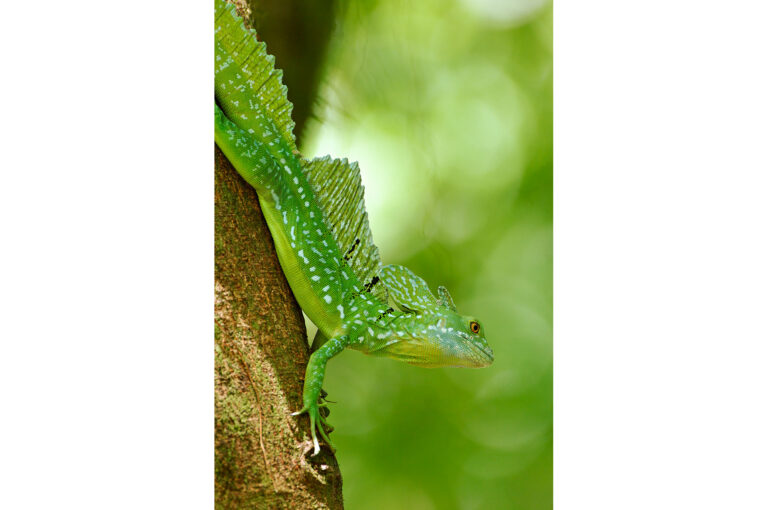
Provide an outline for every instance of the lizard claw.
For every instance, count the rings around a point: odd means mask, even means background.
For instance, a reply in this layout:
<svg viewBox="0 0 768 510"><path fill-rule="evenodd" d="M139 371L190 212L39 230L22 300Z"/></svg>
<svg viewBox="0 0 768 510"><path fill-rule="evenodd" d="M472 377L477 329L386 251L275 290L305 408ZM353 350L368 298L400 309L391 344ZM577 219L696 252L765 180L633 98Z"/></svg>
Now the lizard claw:
<svg viewBox="0 0 768 510"><path fill-rule="evenodd" d="M317 435L317 430L319 430L321 436L328 446L335 452L335 448L328 437L325 427L333 429L326 421L322 414L320 412L320 407L325 407L328 405L315 403L308 406L306 405L300 410L290 414L293 416L299 415L306 412L309 416L310 420L310 428L314 449L312 456L316 456L320 451L320 447Z"/></svg>

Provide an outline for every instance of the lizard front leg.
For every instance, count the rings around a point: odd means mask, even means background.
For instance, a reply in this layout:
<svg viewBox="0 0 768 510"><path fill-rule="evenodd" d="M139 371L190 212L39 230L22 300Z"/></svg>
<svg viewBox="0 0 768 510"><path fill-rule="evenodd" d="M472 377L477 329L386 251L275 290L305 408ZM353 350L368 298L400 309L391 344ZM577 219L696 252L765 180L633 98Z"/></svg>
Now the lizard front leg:
<svg viewBox="0 0 768 510"><path fill-rule="evenodd" d="M314 446L313 456L318 454L320 450L316 432L318 428L322 437L331 448L334 448L324 428L327 424L324 417L319 413L319 408L328 406L318 402L324 377L326 365L328 360L343 350L348 344L349 338L345 336L337 336L327 341L311 355L306 371L303 395L303 409L292 414L297 415L307 412L310 419L310 428Z"/></svg>

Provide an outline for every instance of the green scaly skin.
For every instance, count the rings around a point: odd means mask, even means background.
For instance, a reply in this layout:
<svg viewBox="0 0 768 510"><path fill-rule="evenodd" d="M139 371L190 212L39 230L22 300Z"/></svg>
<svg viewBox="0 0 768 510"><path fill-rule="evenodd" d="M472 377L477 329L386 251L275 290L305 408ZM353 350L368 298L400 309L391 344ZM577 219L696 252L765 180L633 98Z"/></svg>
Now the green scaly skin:
<svg viewBox="0 0 768 510"><path fill-rule="evenodd" d="M340 248L327 224L327 212L322 210L304 171L304 162L274 120L276 114L259 102L251 88L241 85L244 81L236 65L216 65L215 141L242 177L256 189L263 212L273 238L279 260L298 303L327 341L316 341L306 371L302 409L293 414L309 413L315 456L320 449L316 431L331 445L324 427L328 425L319 410L327 404L319 402L327 361L347 347L372 355L388 357L427 367L451 366L484 367L494 359L477 319L458 314L448 292L442 287L438 288L439 299L435 298L423 280L402 266L385 266L371 281L361 282L347 262L357 245ZM397 310L375 297L372 292L379 285L384 285ZM217 41L217 62L231 62L229 52Z"/></svg>

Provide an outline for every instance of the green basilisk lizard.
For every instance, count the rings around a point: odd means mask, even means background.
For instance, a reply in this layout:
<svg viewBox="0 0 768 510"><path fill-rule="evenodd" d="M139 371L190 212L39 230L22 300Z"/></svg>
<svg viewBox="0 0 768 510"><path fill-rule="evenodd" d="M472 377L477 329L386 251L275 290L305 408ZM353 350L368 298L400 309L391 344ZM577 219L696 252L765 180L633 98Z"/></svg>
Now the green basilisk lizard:
<svg viewBox="0 0 768 510"><path fill-rule="evenodd" d="M393 265L383 267L368 225L358 164L326 157L312 160L302 159L296 147L291 116L292 107L282 83L282 72L274 67L274 60L252 30L247 29L231 4L216 0L215 29L215 142L244 179L255 188L282 267L299 305L318 328L306 372L303 396L303 408L294 414L308 413L315 456L320 449L316 431L331 446L324 426L328 426L320 408L328 405L319 401L327 361L347 347L370 355L384 356L427 367L453 366L484 367L494 360L478 318L459 314L446 288L438 286L437 299L424 281L405 267Z"/></svg>

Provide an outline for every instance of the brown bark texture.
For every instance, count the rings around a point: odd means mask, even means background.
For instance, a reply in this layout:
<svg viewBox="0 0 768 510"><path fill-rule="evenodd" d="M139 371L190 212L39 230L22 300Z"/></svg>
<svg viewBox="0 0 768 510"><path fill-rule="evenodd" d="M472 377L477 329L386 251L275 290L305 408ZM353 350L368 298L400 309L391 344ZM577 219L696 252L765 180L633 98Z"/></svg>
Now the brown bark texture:
<svg viewBox="0 0 768 510"><path fill-rule="evenodd" d="M216 509L343 508L340 470L332 453L325 445L318 456L312 458L308 416L293 417L289 413L300 409L304 377L309 351L303 317L279 264L271 236L261 211L255 190L240 177L220 150L215 147L215 487ZM325 17L315 18L315 23L327 25L327 29L311 36L303 35L294 44L312 46L312 50L299 59L304 65L292 65L293 73L285 72L285 82L289 88L289 99L306 106L294 113L298 134L303 126L316 90L320 57L329 37L332 18L329 2L321 2L329 7ZM270 26L269 2L253 2L251 22L256 28ZM280 12L282 39L291 39L306 22L287 23L292 15ZM287 1L280 6L293 5L295 19L304 21L309 13L302 13L299 2ZM259 38L265 40L278 62L291 60L291 54L283 60L259 28ZM305 84L292 94L291 82ZM273 28L272 33L281 34L281 29Z"/></svg>

